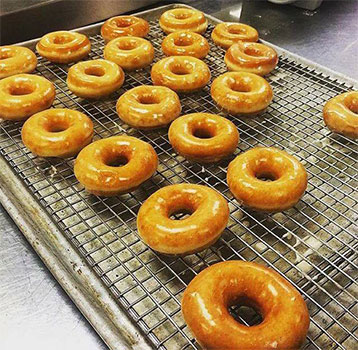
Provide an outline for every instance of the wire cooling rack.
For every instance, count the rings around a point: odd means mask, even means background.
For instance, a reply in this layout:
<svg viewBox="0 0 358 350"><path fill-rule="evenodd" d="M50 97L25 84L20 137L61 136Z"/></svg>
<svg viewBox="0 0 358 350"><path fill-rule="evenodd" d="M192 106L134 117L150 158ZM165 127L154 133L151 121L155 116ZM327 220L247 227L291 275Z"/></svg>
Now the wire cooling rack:
<svg viewBox="0 0 358 350"><path fill-rule="evenodd" d="M309 174L308 188L302 200L292 209L271 215L257 213L242 208L231 195L226 183L226 170L231 158L220 163L204 166L189 162L175 153L168 141L167 129L142 132L131 128L121 122L115 111L115 103L120 94L136 85L151 84L150 68L128 74L122 89L105 100L91 101L78 98L69 91L65 83L68 67L53 64L41 58L36 72L55 83L57 93L54 107L76 109L90 116L95 126L95 139L126 133L151 143L157 152L160 162L157 173L137 190L129 194L111 198L100 198L86 193L73 174L74 159L46 159L35 157L21 143L21 123L2 121L0 125L0 149L2 154L47 212L107 286L128 314L157 349L194 349L199 347L188 330L180 312L180 301L185 287L196 274L211 264L224 260L241 259L265 264L285 276L300 292L306 300L312 318L305 349L337 349L356 350L358 342L358 242L357 238L358 206L358 143L341 136L332 134L323 124L321 112L323 104L330 98L352 88L288 57L281 57L277 69L267 78L273 88L275 97L265 113L253 118L235 118L220 111L211 100L209 86L194 94L180 96L184 114L195 112L209 112L224 115L234 122L240 132L241 139L235 155L259 145L279 147L296 156L305 166ZM136 231L136 215L143 201L162 186L184 182L204 184L218 190L229 202L231 213L229 223L220 240L212 247L201 253L179 258L166 257L158 255L141 242ZM224 51L213 45L209 37L214 26L210 25L206 35L212 47L206 61L214 78L226 71L223 61ZM230 309L234 318L247 325L258 324L261 316L243 306ZM164 35L156 22L152 22L149 37L155 48L156 60L162 57L160 43ZM92 46L91 59L102 57L104 43L99 34L91 37Z"/></svg>

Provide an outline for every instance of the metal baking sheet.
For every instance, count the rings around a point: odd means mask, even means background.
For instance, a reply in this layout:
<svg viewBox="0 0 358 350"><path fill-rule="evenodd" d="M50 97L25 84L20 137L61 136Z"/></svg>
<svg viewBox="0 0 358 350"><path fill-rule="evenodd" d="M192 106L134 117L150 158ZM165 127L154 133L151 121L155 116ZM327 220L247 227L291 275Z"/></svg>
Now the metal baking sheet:
<svg viewBox="0 0 358 350"><path fill-rule="evenodd" d="M358 83L279 48L275 47L281 57L278 66L267 78L274 90L274 100L263 115L252 118L239 118L224 114L211 100L209 86L193 94L180 96L184 114L195 112L209 112L224 115L236 124L242 138L234 155L223 162L204 166L189 162L175 153L168 141L167 130L138 131L121 122L115 111L115 102L123 92L135 86L151 83L150 68L128 74L122 89L104 100L90 101L78 98L68 90L65 81L69 66L57 65L40 58L36 72L55 83L57 95L53 106L77 109L91 117L95 126L95 140L124 133L137 137L152 144L160 160L157 173L134 192L113 198L101 198L86 193L73 174L74 159L44 159L32 155L21 142L21 122L1 121L0 128L0 199L50 270L111 349L199 349L180 313L180 301L186 286L195 275L209 265L223 260L240 259L261 263L278 271L298 289L306 300L311 315L311 323L304 349L337 349L354 350L358 341L358 239L358 142L332 133L324 125L321 112L325 101L334 96L357 87ZM205 184L221 192L228 201L231 213L229 223L220 240L212 247L201 253L179 258L164 257L155 253L141 241L136 231L136 215L143 201L160 187L181 182ZM233 198L226 184L227 165L237 154L258 145L279 147L296 156L306 167L309 177L307 190L301 201L292 209L271 215L256 213L243 208ZM164 35L158 25L158 18L165 10L183 5L171 5L136 14L150 21L151 29L148 37L156 51L155 62L163 57L160 45ZM224 50L215 46L210 39L210 33L218 20L207 15L210 25L205 35L212 48L205 61L210 67L213 79L227 70L223 61ZM100 24L79 29L90 36L92 44L91 59L102 57L104 42L99 34ZM256 324L260 319L244 308L232 308L231 314L245 324ZM36 40L22 43L33 48Z"/></svg>

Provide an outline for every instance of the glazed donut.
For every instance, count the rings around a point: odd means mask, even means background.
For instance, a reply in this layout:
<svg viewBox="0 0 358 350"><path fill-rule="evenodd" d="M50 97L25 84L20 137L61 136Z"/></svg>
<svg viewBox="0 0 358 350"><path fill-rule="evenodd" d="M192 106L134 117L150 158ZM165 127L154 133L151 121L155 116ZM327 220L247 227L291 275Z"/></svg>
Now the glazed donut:
<svg viewBox="0 0 358 350"><path fill-rule="evenodd" d="M37 113L32 116L24 123L21 134L24 145L33 153L41 157L71 157L75 155L84 147L92 141L93 133L93 124L89 117L77 111L69 109L63 109L50 109Z"/></svg>
<svg viewBox="0 0 358 350"><path fill-rule="evenodd" d="M215 44L224 48L227 49L233 44L241 41L248 42L257 42L259 36L257 30L250 26L242 23L237 23L225 22L217 25L212 32L211 36Z"/></svg>
<svg viewBox="0 0 358 350"><path fill-rule="evenodd" d="M259 43L243 42L239 42L232 45L226 52L224 60L229 70L234 71L243 71L252 73L257 74L261 76L265 75L271 72L276 66L278 62L278 58L277 54L275 50L265 45Z"/></svg>
<svg viewBox="0 0 358 350"><path fill-rule="evenodd" d="M190 56L195 57L201 59L205 57L208 53L210 48L208 42L204 37L199 34L193 32L187 31L177 31L168 35L162 42L162 47L163 53L167 56Z"/></svg>
<svg viewBox="0 0 358 350"><path fill-rule="evenodd" d="M164 187L160 189L150 196L140 208L137 218L137 227L139 235L146 244L154 250L169 255L186 255L203 250L216 242L227 225L229 216L229 210L227 202L220 193L208 187L200 185L183 183ZM180 220L174 220L169 217L180 211L191 213L190 217Z"/></svg>
<svg viewBox="0 0 358 350"><path fill-rule="evenodd" d="M123 84L125 76L123 70L113 62L101 59L93 60L80 62L74 65L69 69L67 77L67 83L69 90L73 92L76 95L83 98L99 98L110 94L119 89Z"/></svg>
<svg viewBox="0 0 358 350"><path fill-rule="evenodd" d="M161 127L166 125L179 116L181 111L181 106L179 98L177 94L167 87L142 85L134 88L126 92L118 99L116 107L119 118L129 125L139 129L156 128Z"/></svg>
<svg viewBox="0 0 358 350"><path fill-rule="evenodd" d="M184 319L192 333L202 347L206 349L229 350L237 349L248 350L298 350L305 341L310 321L308 310L305 302L299 292L285 279L275 271L257 263L241 261L228 261L215 264L203 270L190 282L183 295L181 306ZM261 315L263 320L260 324L250 327L238 322L230 315L228 308L235 305L245 305L256 309Z"/></svg>
<svg viewBox="0 0 358 350"><path fill-rule="evenodd" d="M37 65L37 59L35 53L29 49L25 47L15 46L0 46L0 79L13 75L23 73L30 73L34 71Z"/></svg>
<svg viewBox="0 0 358 350"><path fill-rule="evenodd" d="M187 30L193 32L200 33L200 34L205 32L209 23L202 12L194 9L186 8L177 8L166 11L162 14L159 20L160 26L164 32L168 34L176 31Z"/></svg>
<svg viewBox="0 0 358 350"><path fill-rule="evenodd" d="M266 80L258 75L246 72L229 72L221 75L214 80L211 87L211 93L212 97L217 104L225 110L234 115L252 115L264 111L272 100L273 96L272 88Z"/></svg>
<svg viewBox="0 0 358 350"><path fill-rule="evenodd" d="M151 72L151 77L154 85L159 85L166 86L177 92L190 92L198 90L204 87L209 82L211 75L208 66L202 61L194 57L186 56L171 56L162 59L153 65Z"/></svg>
<svg viewBox="0 0 358 350"><path fill-rule="evenodd" d="M126 193L134 190L142 183L151 177L157 169L158 159L156 152L150 144L133 137L127 136L114 136L93 142L81 150L75 161L74 170L75 176L88 192L100 196L114 196L122 193Z"/></svg>
<svg viewBox="0 0 358 350"><path fill-rule="evenodd" d="M351 138L358 138L358 91L353 91L342 94L330 99L325 105L323 111L324 122L331 131L347 136Z"/></svg>
<svg viewBox="0 0 358 350"><path fill-rule="evenodd" d="M78 61L87 56L91 49L91 45L89 39L83 34L75 32L65 31L57 31L55 32L49 33L43 36L37 44L36 49L39 54L50 61L56 63L64 64Z"/></svg>
<svg viewBox="0 0 358 350"><path fill-rule="evenodd" d="M216 162L233 153L237 146L239 139L239 134L234 124L227 119L217 115L206 113L194 113L182 116L175 120L170 126L168 135L170 143L176 151L187 159L203 163Z"/></svg>
<svg viewBox="0 0 358 350"><path fill-rule="evenodd" d="M40 76L29 74L18 74L0 80L0 118L11 120L22 120L38 112L48 108L52 105L55 97L55 89L53 84L48 80Z"/></svg>
<svg viewBox="0 0 358 350"><path fill-rule="evenodd" d="M307 174L305 169L301 163L295 158L284 151L271 147L255 147L236 157L229 165L227 173L227 182L230 190L236 199L245 206L259 211L272 212L283 211L292 207L299 201L306 189L307 185ZM273 181L264 181L263 178L267 178Z"/></svg>
<svg viewBox="0 0 358 350"><path fill-rule="evenodd" d="M133 16L117 16L107 20L101 27L101 34L105 41L109 41L119 37L127 36L140 37L145 37L149 32L149 26L148 22L143 19Z"/></svg>
<svg viewBox="0 0 358 350"><path fill-rule="evenodd" d="M131 37L121 37L111 41L105 46L104 51L104 58L115 63L121 67L125 70L129 71L143 68L151 64L154 58L154 49L151 43L143 38Z"/></svg>

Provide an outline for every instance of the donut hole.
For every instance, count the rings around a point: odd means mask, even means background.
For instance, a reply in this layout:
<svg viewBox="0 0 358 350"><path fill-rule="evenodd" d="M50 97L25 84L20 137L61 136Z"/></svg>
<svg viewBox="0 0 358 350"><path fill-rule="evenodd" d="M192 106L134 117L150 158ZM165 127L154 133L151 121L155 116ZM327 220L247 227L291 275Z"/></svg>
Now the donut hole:
<svg viewBox="0 0 358 350"><path fill-rule="evenodd" d="M120 167L126 165L129 161L128 157L127 156L122 154L117 154L119 155L113 155L106 160L105 163L107 166L114 167Z"/></svg>
<svg viewBox="0 0 358 350"><path fill-rule="evenodd" d="M53 40L53 43L57 45L61 45L66 44L72 41L73 39L73 38L67 35L57 35L59 36L55 36Z"/></svg>
<svg viewBox="0 0 358 350"><path fill-rule="evenodd" d="M174 43L176 46L180 46L183 47L192 45L194 41L193 42L193 38L186 35L184 36L180 36L174 39Z"/></svg>
<svg viewBox="0 0 358 350"><path fill-rule="evenodd" d="M244 303L239 303L239 304L231 306L228 309L229 313L235 320L241 324L248 326L254 326L259 324L262 323L263 319L262 315L258 311L258 310L250 305L248 305Z"/></svg>
<svg viewBox="0 0 358 350"><path fill-rule="evenodd" d="M193 210L186 208L178 208L180 209L176 209L174 212L170 213L169 218L172 220L182 220L186 219L192 215L193 214Z"/></svg>
<svg viewBox="0 0 358 350"><path fill-rule="evenodd" d="M356 104L352 104L347 107L351 110L350 111L356 114L358 114L358 100L355 102L357 102Z"/></svg>
<svg viewBox="0 0 358 350"><path fill-rule="evenodd" d="M138 98L138 102L141 104L145 104L148 105L152 104L156 104L160 103L160 101L158 97L152 94L143 94Z"/></svg>
<svg viewBox="0 0 358 350"><path fill-rule="evenodd" d="M184 20L189 18L193 16L192 15L190 12L178 12L173 14L174 18L178 20Z"/></svg>
<svg viewBox="0 0 358 350"><path fill-rule="evenodd" d="M138 46L136 42L132 40L122 40L117 43L117 47L121 50L129 51L134 49Z"/></svg>
<svg viewBox="0 0 358 350"><path fill-rule="evenodd" d="M56 126L58 125L54 126L48 131L55 133L59 132L63 132L63 131L67 130L67 127L63 126Z"/></svg>
<svg viewBox="0 0 358 350"><path fill-rule="evenodd" d="M9 88L9 94L15 96L27 95L33 93L35 90L35 86L29 83L22 82L22 83L14 85Z"/></svg>
<svg viewBox="0 0 358 350"><path fill-rule="evenodd" d="M246 34L246 30L243 28L239 26L238 26L233 25L228 27L228 32L231 34L237 35L242 34L240 35L245 34Z"/></svg>
<svg viewBox="0 0 358 350"><path fill-rule="evenodd" d="M234 80L229 86L231 90L232 90L236 92L250 92L251 90L251 88L248 83L242 80Z"/></svg>
<svg viewBox="0 0 358 350"><path fill-rule="evenodd" d="M248 162L247 167L252 176L258 180L265 182L270 182L278 180L285 175L290 165L286 160L279 156L273 155L269 152L267 152L263 149L254 157Z"/></svg>
<svg viewBox="0 0 358 350"><path fill-rule="evenodd" d="M105 69L99 66L91 66L86 68L85 67L84 73L87 75L95 76L97 77L101 77L105 75Z"/></svg>
<svg viewBox="0 0 358 350"><path fill-rule="evenodd" d="M53 123L49 123L46 128L48 132L55 133L62 132L68 129L69 127L68 123L67 123L64 121L58 121L60 122Z"/></svg>
<svg viewBox="0 0 358 350"><path fill-rule="evenodd" d="M251 46L248 46L244 49L244 53L247 55L255 57L260 57L264 56L262 51L256 47L252 45L253 46L249 45Z"/></svg>
<svg viewBox="0 0 358 350"><path fill-rule="evenodd" d="M193 136L194 136L201 139L208 139L213 137L214 136L212 132L210 130L203 128L199 128L195 130L194 129Z"/></svg>
<svg viewBox="0 0 358 350"><path fill-rule="evenodd" d="M168 204L168 217L172 220L183 220L188 218L195 212L199 205L196 197L183 193L178 194L173 194L171 200Z"/></svg>
<svg viewBox="0 0 358 350"><path fill-rule="evenodd" d="M186 75L191 74L191 68L190 66L178 65L174 65L171 69L172 73L176 75Z"/></svg>
<svg viewBox="0 0 358 350"><path fill-rule="evenodd" d="M356 114L358 114L358 95L357 98L352 98L346 99L345 103L347 108L352 112Z"/></svg>
<svg viewBox="0 0 358 350"><path fill-rule="evenodd" d="M209 139L216 136L217 134L217 126L210 118L206 118L203 120L192 120L189 124L189 129L194 137L201 139Z"/></svg>
<svg viewBox="0 0 358 350"><path fill-rule="evenodd" d="M118 19L114 21L115 25L119 28L125 28L129 27L133 24L131 20L129 18L128 20L124 19Z"/></svg>
<svg viewBox="0 0 358 350"><path fill-rule="evenodd" d="M278 178L279 177L275 174L269 172L265 172L263 173L259 173L255 174L255 176L258 180L270 182L272 181L276 181Z"/></svg>

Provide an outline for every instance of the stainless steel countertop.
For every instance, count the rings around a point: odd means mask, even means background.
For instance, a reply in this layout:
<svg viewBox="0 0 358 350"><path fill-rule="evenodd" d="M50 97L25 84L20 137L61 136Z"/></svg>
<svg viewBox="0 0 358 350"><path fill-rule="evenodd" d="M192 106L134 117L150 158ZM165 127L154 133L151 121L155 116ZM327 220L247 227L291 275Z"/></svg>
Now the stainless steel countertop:
<svg viewBox="0 0 358 350"><path fill-rule="evenodd" d="M106 349L105 345L56 282L3 208L0 207L0 349L71 349ZM185 2L226 21L241 21L257 28L262 38L335 70L358 79L358 24L356 20L358 9L358 1L325 1L317 11L311 12L291 6L281 6L262 1L252 1L197 0Z"/></svg>
<svg viewBox="0 0 358 350"><path fill-rule="evenodd" d="M186 1L186 2L206 12L211 11L214 16L225 21L240 21L250 25L257 29L261 38L274 44L352 78L358 80L358 0L344 0L338 1L324 0L319 8L314 11L310 11L290 5L278 5L265 1L215 1L211 0L205 1Z"/></svg>
<svg viewBox="0 0 358 350"><path fill-rule="evenodd" d="M105 345L52 276L33 250L12 220L4 210L2 206L0 206L0 311L0 349L35 349L40 350L51 349L56 350L70 349L83 350L96 349L100 350L107 349Z"/></svg>

